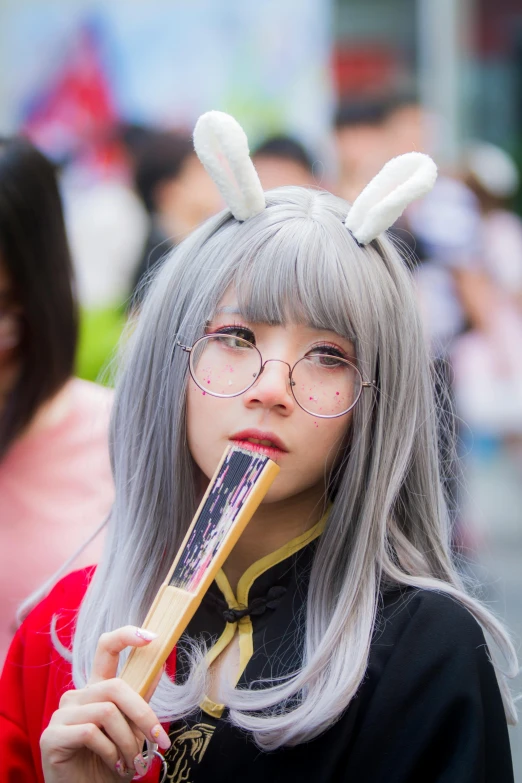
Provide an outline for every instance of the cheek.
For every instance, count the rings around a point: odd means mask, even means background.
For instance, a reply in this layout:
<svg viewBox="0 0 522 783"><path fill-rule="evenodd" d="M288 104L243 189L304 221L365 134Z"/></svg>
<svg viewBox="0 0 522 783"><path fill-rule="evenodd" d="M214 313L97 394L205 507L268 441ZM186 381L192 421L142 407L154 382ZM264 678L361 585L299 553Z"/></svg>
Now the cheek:
<svg viewBox="0 0 522 783"><path fill-rule="evenodd" d="M207 478L211 475L211 468L212 464L209 458L209 450L206 444L208 441L208 433L205 437L205 419L203 418L204 410L200 405L201 393L198 389L196 393L189 385L187 397L187 439L189 450L194 461L201 472L201 475Z"/></svg>
<svg viewBox="0 0 522 783"><path fill-rule="evenodd" d="M192 456L197 465L208 478L212 476L227 444L225 429L223 422L224 407L227 401L216 398L202 391L191 380L187 389L187 436L189 449Z"/></svg>
<svg viewBox="0 0 522 783"><path fill-rule="evenodd" d="M213 411L215 399L190 381L187 388L187 431L190 439L209 427L215 419L215 413Z"/></svg>
<svg viewBox="0 0 522 783"><path fill-rule="evenodd" d="M313 444L313 448L307 451L307 457L311 459L316 459L318 463L329 468L333 465L339 453L339 449L348 441L352 418L351 413L337 419L323 419L310 417L309 434L310 440Z"/></svg>

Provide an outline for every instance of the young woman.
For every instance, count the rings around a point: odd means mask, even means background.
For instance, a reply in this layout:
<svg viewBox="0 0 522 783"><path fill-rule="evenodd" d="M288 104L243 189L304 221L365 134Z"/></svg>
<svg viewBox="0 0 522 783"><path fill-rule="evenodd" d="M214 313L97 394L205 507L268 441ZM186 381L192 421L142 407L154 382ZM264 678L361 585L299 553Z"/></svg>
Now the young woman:
<svg viewBox="0 0 522 783"><path fill-rule="evenodd" d="M423 155L392 162L351 207L326 192L286 187L263 194L242 148L247 146L231 119L214 112L201 118L195 146L232 206L187 238L163 265L147 296L138 322L129 339L112 422L112 457L117 492L99 568L69 576L29 615L14 641L1 683L0 750L6 780L99 783L145 773L144 781L364 781L368 783L508 783L512 776L506 721L517 718L503 674L514 675L518 663L505 631L486 609L466 593L451 562L447 518L439 477L433 384L409 274L383 230L400 212L406 201L427 190L435 179L434 165ZM151 635L139 627L171 563L224 448L232 442L269 455L281 465L279 475L197 611L148 704L115 675L129 648L149 644ZM141 750L144 740L158 744L166 758L149 769ZM490 633L505 660L494 670L480 625ZM226 363L228 381L219 377Z"/></svg>
<svg viewBox="0 0 522 783"><path fill-rule="evenodd" d="M112 393L106 389L73 377L77 334L77 308L74 279L55 168L26 138L16 137L0 139L0 605L0 667L16 629L16 611L21 601L54 573L102 523L112 505L113 490L108 451L108 426ZM82 555L83 564L91 563L99 550L97 543Z"/></svg>

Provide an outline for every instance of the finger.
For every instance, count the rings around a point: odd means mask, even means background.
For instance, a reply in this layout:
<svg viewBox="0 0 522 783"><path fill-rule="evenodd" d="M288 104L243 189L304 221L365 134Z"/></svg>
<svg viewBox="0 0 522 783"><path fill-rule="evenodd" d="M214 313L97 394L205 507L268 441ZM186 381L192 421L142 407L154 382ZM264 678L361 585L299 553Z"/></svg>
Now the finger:
<svg viewBox="0 0 522 783"><path fill-rule="evenodd" d="M144 629L129 625L101 635L96 649L89 684L116 677L120 654L127 646L138 647L145 646L155 639L158 635Z"/></svg>
<svg viewBox="0 0 522 783"><path fill-rule="evenodd" d="M88 749L98 756L112 772L116 772L122 777L128 778L129 774L125 764L120 757L118 750L112 741L93 723L87 723L73 726L49 726L43 733L40 740L40 745L45 776L52 779L52 771L61 766L72 758L78 750Z"/></svg>
<svg viewBox="0 0 522 783"><path fill-rule="evenodd" d="M54 726L59 725L68 726L86 724L93 724L102 729L119 751L119 757L123 759L127 769L135 769L135 760L140 752L142 745L142 737L138 738L121 712L113 702L101 702L85 705L64 708L54 713L49 724Z"/></svg>
<svg viewBox="0 0 522 783"><path fill-rule="evenodd" d="M148 704L158 685L162 675L166 669L166 665L164 665L156 676L144 698ZM148 768L147 763L140 753L134 760L134 765L138 773L143 775ZM139 742L139 747L143 748L143 743L146 738L142 731L132 722L130 722L133 731Z"/></svg>
<svg viewBox="0 0 522 783"><path fill-rule="evenodd" d="M115 678L95 683L89 687L75 691L67 691L60 699L60 711L64 708L104 702L113 702L128 720L135 725L138 730L143 733L144 737L157 743L163 749L170 747L170 741L154 712L144 699L138 694L125 682L119 678Z"/></svg>

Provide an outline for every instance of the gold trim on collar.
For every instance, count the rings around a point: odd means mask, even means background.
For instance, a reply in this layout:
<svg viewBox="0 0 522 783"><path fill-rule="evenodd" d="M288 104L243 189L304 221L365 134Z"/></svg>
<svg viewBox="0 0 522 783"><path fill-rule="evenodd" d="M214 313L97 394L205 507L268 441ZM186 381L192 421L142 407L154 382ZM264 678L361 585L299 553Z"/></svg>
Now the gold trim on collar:
<svg viewBox="0 0 522 783"><path fill-rule="evenodd" d="M253 584L260 575L274 566L288 558L317 538L323 531L331 506L314 526L278 549L255 562L246 570L239 580L236 596L223 570L218 571L215 581L226 601L229 608L238 609L248 606L248 595ZM234 638L237 632L239 636L240 661L235 686L237 684L253 654L253 625L250 617L246 616L234 623L227 623L223 632L214 645L207 653L206 658L209 667L226 648ZM203 711L215 718L220 718L224 710L224 705L215 703L206 696L199 706Z"/></svg>
<svg viewBox="0 0 522 783"><path fill-rule="evenodd" d="M244 573L238 581L237 594L237 600L240 605L247 606L249 592L254 582L259 576L270 568L288 558L320 536L324 528L329 511L329 509L314 526L299 536L288 542L272 553L270 553L252 564Z"/></svg>
<svg viewBox="0 0 522 783"><path fill-rule="evenodd" d="M216 703L211 700L205 696L203 700L199 705L202 710L209 715L217 719L220 719L225 709L225 705Z"/></svg>

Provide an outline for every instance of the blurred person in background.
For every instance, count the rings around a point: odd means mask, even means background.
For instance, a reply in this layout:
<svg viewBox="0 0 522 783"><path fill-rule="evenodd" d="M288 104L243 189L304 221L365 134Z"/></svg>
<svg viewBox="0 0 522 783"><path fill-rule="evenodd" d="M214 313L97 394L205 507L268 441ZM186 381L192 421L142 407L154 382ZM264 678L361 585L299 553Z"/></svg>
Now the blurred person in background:
<svg viewBox="0 0 522 783"><path fill-rule="evenodd" d="M389 103L383 99L372 101L347 101L340 104L335 117L334 138L339 170L339 180L334 192L352 203L355 198L389 158L388 149L389 139L386 128L386 122L389 111Z"/></svg>
<svg viewBox="0 0 522 783"><path fill-rule="evenodd" d="M490 305L482 316L482 323L475 324L476 328L459 338L454 351L454 361L456 373L456 392L461 414L473 427L475 431L495 440L507 443L522 457L522 333L522 220L509 209L509 201L517 192L519 185L519 174L513 159L503 150L493 145L482 142L472 142L465 151L463 163L463 177L476 198L480 215L479 240L480 269L491 292Z"/></svg>
<svg viewBox="0 0 522 783"><path fill-rule="evenodd" d="M467 267L471 244L478 219L472 196L460 184L439 176L434 188L424 199L411 205L390 231L406 264L413 270L435 369L435 391L440 412L439 443L445 492L452 517L456 519L458 506L456 461L453 449L454 437L451 411L451 388L447 349L456 334L465 328L466 318L461 307L451 267ZM350 200L360 191L363 183L390 158L407 152L428 152L427 123L423 107L411 99L384 99L380 101L344 103L339 107L335 121L335 137L340 168L339 194Z"/></svg>
<svg viewBox="0 0 522 783"><path fill-rule="evenodd" d="M148 217L140 199L134 190L131 174L133 170L132 145L136 145L145 131L139 126L125 126L107 129L99 139L88 140L67 158L61 160L61 193L63 198L66 227L71 253L80 313L76 366L79 377L93 381L110 382L110 375L106 371L126 321L127 314L125 305L148 229ZM100 171L86 167L81 158L88 158L97 141L113 151L113 160L107 155L107 165Z"/></svg>
<svg viewBox="0 0 522 783"><path fill-rule="evenodd" d="M437 393L443 421L440 434L443 469L447 476L445 484L449 501L455 515L454 546L474 556L481 543L474 519L466 519L457 511L461 505L459 487L462 481L458 460L448 451L447 427L454 421L459 431L459 449L462 454L469 452L469 439L486 434L495 436L518 420L522 426L522 355L518 348L522 339L522 332L511 306L502 292L501 276L509 277L515 297L517 274L517 249L511 250L511 261L499 258L505 251L493 248L492 235L512 246L516 230L495 231L496 217L492 210L493 194L486 195L485 156L475 149L473 156L469 155L467 166L444 171L431 192L422 200L410 206L393 230L405 249L404 256L412 260L421 310L437 374ZM430 150L436 120L418 104L407 102L392 107L386 123L389 152L395 156L414 149L422 152ZM514 188L514 167L499 163L499 154L493 162L490 149L488 158L490 177L498 188L501 177ZM519 223L509 216L510 229ZM450 415L454 408L458 417Z"/></svg>
<svg viewBox="0 0 522 783"><path fill-rule="evenodd" d="M413 270L420 305L435 372L435 390L439 413L439 449L446 497L454 523L453 543L457 548L474 549L475 542L471 532L463 528L458 512L461 477L453 447L455 426L451 356L455 339L474 323L483 329L486 321L482 308L491 307L492 294L480 266L480 216L475 196L461 181L445 172L438 179L432 191L423 199L410 205L391 230L405 263ZM346 104L340 108L336 120L336 135L340 161L353 159L362 161L361 167L364 171L382 165L383 160L410 152L430 152L435 119L414 98L398 98L361 106ZM356 165L343 169L341 181L350 185L357 182Z"/></svg>
<svg viewBox="0 0 522 783"><path fill-rule="evenodd" d="M411 97L398 98L394 101L390 101L386 107L386 115L383 126L386 136L386 147L390 156L394 156L402 154L406 151L428 152L433 145L432 141L432 127L434 123L434 118L430 114L418 101Z"/></svg>
<svg viewBox="0 0 522 783"><path fill-rule="evenodd" d="M287 185L293 185L307 187L317 184L314 174L314 161L302 144L288 136L281 135L268 138L254 151L252 156L256 169L264 190L268 190Z"/></svg>
<svg viewBox="0 0 522 783"><path fill-rule="evenodd" d="M461 463L454 448L455 438L459 425L455 412L454 381L452 354L456 340L468 329L476 304L472 294L481 286L481 274L477 269L479 254L478 235L480 219L473 194L458 180L445 176L439 176L436 186L415 208L408 210L392 231L403 250L403 256L412 267L421 314L434 368L436 400L439 408L439 441L441 465L448 504L452 514L453 526L452 544L456 550L470 553L476 549L477 542L472 528L464 524L460 512ZM459 431L457 440L458 450L462 452Z"/></svg>
<svg viewBox="0 0 522 783"><path fill-rule="evenodd" d="M482 219L481 235L482 259L486 272L518 309L522 312L522 221L510 207L510 202L519 189L520 181L518 169L512 157L502 149L492 144L481 142L474 142L468 146L464 156L464 172L466 184L474 193L477 199Z"/></svg>
<svg viewBox="0 0 522 783"><path fill-rule="evenodd" d="M91 535L107 515L114 495L108 455L107 430L112 392L72 377L77 336L77 312L71 263L54 166L25 138L0 139L0 606L0 665L16 627L15 614L20 602L64 563ZM95 563L101 541L88 546L73 565Z"/></svg>
<svg viewBox="0 0 522 783"><path fill-rule="evenodd" d="M488 326L488 314L494 306L494 292L485 274L481 261L481 218L478 201L469 187L462 181L460 169L443 171L434 188L427 198L411 206L396 227L400 238L412 249L430 280L426 292L432 301L423 303L429 309L437 297L439 302L434 306L441 312L426 313L435 353L445 352L452 338L470 325L483 330ZM384 127L386 138L384 145L388 155L396 156L413 151L431 153L435 139L437 119L418 102L412 99L403 99L389 104ZM436 293L429 293L431 285L435 285ZM422 296L423 281L420 279Z"/></svg>
<svg viewBox="0 0 522 783"><path fill-rule="evenodd" d="M191 137L179 132L148 129L136 142L134 152L134 175L135 187L149 215L149 229L134 278L132 302L136 304L141 298L148 273L173 247L181 241L197 226L220 209L222 205L218 191L195 154Z"/></svg>

